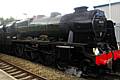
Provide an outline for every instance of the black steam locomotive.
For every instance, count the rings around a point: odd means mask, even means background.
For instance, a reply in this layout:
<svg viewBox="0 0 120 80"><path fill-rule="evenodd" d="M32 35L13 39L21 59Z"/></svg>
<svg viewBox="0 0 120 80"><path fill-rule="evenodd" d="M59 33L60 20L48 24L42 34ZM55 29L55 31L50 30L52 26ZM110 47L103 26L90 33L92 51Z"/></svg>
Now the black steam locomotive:
<svg viewBox="0 0 120 80"><path fill-rule="evenodd" d="M58 13L52 13L50 17L46 17L42 15L38 22L36 22L33 20L25 21L21 23L18 21L13 22L10 26L2 26L4 27L0 29L0 50L1 52L20 57L41 63L47 65L54 65L58 67L60 69L65 69L69 66L74 66L80 68L83 72L87 72L89 67L90 68L92 67L90 66L99 67L103 66L106 68L110 68L106 65L110 65L114 58L114 51L117 51L116 55L120 53L117 49L117 45L114 30L114 25L112 21L106 19L104 12L100 10L95 10L87 11L88 7L82 6L84 7L79 7L75 8L75 12L62 16ZM119 59L119 57L116 58ZM26 26L23 25L28 25Z"/></svg>

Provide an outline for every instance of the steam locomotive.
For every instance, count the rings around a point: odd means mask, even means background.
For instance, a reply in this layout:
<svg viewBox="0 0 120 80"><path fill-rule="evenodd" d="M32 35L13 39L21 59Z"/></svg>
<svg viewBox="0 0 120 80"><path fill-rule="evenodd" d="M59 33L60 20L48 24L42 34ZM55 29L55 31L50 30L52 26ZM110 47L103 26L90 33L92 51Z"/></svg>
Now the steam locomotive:
<svg viewBox="0 0 120 80"><path fill-rule="evenodd" d="M113 62L116 63L116 61L120 59L120 52L117 47L117 44L114 31L114 23L111 21L106 19L104 12L100 10L92 10L88 11L86 6L82 6L84 7L79 7L75 8L75 12L61 16L60 13L56 12L52 13L50 17L47 17L43 15L41 15L39 21L31 20L22 22L18 21L13 22L11 25L7 26L2 26L4 27L0 29L0 52L1 52L20 57L34 61L36 61L45 65L52 65L56 66L60 69L63 70L67 68L69 66L73 66L81 69L83 73L87 73L90 69L94 68L95 70L102 69L112 69L113 65Z"/></svg>

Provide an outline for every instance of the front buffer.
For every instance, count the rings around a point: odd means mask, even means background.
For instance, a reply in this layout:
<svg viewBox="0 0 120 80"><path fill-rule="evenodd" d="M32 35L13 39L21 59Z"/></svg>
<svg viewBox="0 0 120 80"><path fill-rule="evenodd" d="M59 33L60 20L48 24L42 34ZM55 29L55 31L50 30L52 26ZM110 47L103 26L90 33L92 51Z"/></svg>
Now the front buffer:
<svg viewBox="0 0 120 80"><path fill-rule="evenodd" d="M103 52L102 54L96 56L96 65L99 67L101 67L104 68L102 67L113 70L114 67L115 69L115 67L118 62L119 60L120 62L120 50L114 50L116 51L111 51L107 53Z"/></svg>

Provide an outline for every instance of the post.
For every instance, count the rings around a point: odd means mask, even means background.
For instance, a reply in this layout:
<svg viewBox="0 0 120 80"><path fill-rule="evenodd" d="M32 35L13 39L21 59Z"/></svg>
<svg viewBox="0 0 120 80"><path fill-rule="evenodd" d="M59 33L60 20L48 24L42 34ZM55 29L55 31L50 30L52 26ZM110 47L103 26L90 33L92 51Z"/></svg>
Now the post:
<svg viewBox="0 0 120 80"><path fill-rule="evenodd" d="M111 0L109 0L109 18L111 21Z"/></svg>

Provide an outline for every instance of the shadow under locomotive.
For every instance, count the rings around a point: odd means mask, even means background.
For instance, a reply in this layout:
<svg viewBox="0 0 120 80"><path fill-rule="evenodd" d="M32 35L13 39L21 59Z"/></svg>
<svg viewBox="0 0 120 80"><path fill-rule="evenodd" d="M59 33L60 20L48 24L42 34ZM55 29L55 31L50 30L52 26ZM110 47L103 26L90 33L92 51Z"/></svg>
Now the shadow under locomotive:
<svg viewBox="0 0 120 80"><path fill-rule="evenodd" d="M16 26L19 24L16 20L11 26L5 27L4 25L3 27L0 31L0 50L1 52L20 57L34 61L41 63L45 65L51 65L56 66L61 70L68 70L70 66L75 67L75 71L82 71L82 73L86 74L90 74L91 72L95 72L100 74L105 71L109 71L113 70L116 71L116 66L119 66L120 52L117 48L117 45L114 30L114 25L112 21L106 19L106 18L103 11L99 10L95 10L87 11L87 7L82 6L84 7L79 7L75 8L75 12L73 13L62 16L58 13L54 13L49 17L42 16L40 20L39 21L39 25L34 24L24 27Z"/></svg>

